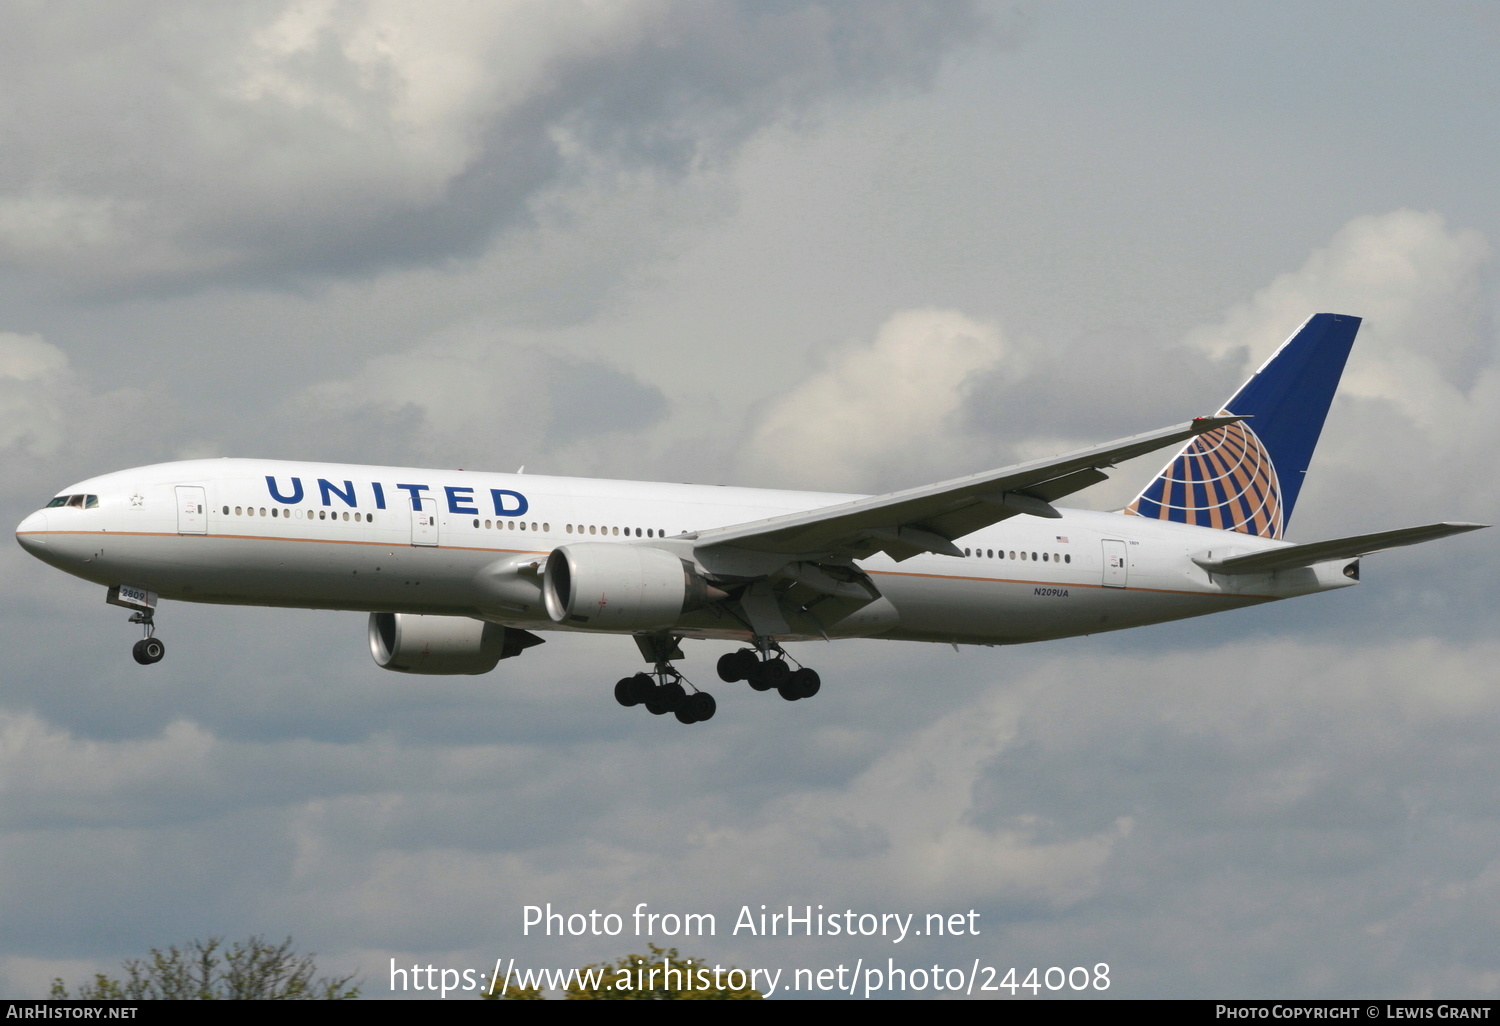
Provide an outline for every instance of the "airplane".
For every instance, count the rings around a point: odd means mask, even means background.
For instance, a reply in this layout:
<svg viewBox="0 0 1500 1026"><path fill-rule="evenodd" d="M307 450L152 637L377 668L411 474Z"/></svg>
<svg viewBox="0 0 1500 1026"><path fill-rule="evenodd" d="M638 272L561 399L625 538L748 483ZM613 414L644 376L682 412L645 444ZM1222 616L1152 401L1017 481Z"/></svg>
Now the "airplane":
<svg viewBox="0 0 1500 1026"><path fill-rule="evenodd" d="M228 458L159 464L105 474L68 487L17 526L17 542L42 561L107 588L106 602L128 609L144 634L132 651L137 663L154 664L165 655L153 621L159 600L366 611L371 655L383 669L416 674L480 674L544 641L537 630L631 636L652 670L621 678L613 689L617 702L693 724L713 718L717 701L677 670L683 638L742 642L717 661L718 677L795 701L818 694L822 678L783 647L800 641L869 638L993 646L1092 634L1190 617L1355 585L1363 555L1489 526L1455 521L1295 545L1283 537L1361 319L1320 312L1301 325L1215 415L1052 457L877 496ZM1181 448L1126 508L1110 512L1063 509L1054 502L1099 481L1119 462L1174 444Z"/></svg>

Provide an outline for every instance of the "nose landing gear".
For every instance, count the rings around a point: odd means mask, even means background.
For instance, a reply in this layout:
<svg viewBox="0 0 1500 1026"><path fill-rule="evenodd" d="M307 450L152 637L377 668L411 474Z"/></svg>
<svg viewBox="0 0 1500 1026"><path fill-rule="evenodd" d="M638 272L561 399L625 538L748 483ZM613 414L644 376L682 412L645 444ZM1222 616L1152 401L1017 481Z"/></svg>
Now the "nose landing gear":
<svg viewBox="0 0 1500 1026"><path fill-rule="evenodd" d="M154 610L158 600L157 594L144 588L126 584L109 586L106 596L106 603L133 610L129 622L142 625L144 637L133 646L132 655L136 662L143 665L149 665L161 661L165 652L164 644L154 637Z"/></svg>
<svg viewBox="0 0 1500 1026"><path fill-rule="evenodd" d="M151 611L134 613L129 622L142 624L145 636L133 645L132 654L136 662L143 665L150 665L160 661L164 657L165 649L162 641L154 637L154 624Z"/></svg>

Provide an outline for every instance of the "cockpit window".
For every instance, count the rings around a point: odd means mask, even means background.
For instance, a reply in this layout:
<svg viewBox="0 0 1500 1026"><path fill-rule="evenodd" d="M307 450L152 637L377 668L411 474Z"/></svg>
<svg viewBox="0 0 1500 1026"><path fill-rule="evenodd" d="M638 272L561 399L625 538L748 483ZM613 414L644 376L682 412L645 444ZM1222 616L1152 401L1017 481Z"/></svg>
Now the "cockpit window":
<svg viewBox="0 0 1500 1026"><path fill-rule="evenodd" d="M45 508L67 507L96 509L99 505L98 496L93 494L75 494L55 497L48 502Z"/></svg>

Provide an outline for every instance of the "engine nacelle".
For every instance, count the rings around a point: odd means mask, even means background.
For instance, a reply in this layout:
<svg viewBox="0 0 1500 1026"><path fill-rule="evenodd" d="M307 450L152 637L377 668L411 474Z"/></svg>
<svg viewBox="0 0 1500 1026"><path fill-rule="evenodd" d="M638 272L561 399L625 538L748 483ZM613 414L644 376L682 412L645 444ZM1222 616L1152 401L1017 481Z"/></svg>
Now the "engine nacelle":
<svg viewBox="0 0 1500 1026"><path fill-rule="evenodd" d="M383 668L401 672L423 674L483 674L493 669L501 658L518 653L523 646L507 646L507 627L466 617L378 612L370 614L368 631L371 652L375 662Z"/></svg>
<svg viewBox="0 0 1500 1026"><path fill-rule="evenodd" d="M620 544L583 543L562 546L550 552L544 572L543 593L548 613L554 622L596 629L648 630L671 627L683 613L702 607L709 598L723 596L687 563L671 552L647 546Z"/></svg>

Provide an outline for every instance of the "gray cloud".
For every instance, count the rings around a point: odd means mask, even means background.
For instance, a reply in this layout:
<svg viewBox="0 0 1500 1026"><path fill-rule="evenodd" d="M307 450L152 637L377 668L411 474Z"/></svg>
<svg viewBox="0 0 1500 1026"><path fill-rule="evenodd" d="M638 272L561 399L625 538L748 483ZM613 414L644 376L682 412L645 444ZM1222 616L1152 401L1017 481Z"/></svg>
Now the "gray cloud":
<svg viewBox="0 0 1500 1026"><path fill-rule="evenodd" d="M19 158L0 171L0 259L15 271L44 275L83 291L241 280L289 284L309 275L362 275L385 268L477 256L497 233L529 222L578 183L602 183L639 173L675 178L720 159L768 123L814 114L828 98L929 81L949 51L983 33L984 19L972 5L675 3L643 0L609 5L500 3L477 7L265 3L219 11L181 3L118 5L20 16L9 38L3 128Z"/></svg>

